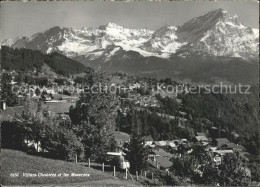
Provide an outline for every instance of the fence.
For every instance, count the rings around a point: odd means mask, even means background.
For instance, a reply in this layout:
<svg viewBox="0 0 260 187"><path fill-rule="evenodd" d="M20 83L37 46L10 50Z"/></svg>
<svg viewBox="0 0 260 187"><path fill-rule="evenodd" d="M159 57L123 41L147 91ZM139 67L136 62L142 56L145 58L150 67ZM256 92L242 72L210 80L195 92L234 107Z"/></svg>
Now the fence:
<svg viewBox="0 0 260 187"><path fill-rule="evenodd" d="M129 180L129 179L138 181L143 180L152 180L153 183L156 183L156 178L154 173L148 170L147 172L146 170L139 173L138 171L135 172L135 176L132 175L126 167L126 169L122 169L115 167L117 166L105 165L105 163L100 164L100 163L91 162L90 158L89 158L87 163L83 162L76 162L75 160L76 163L99 170L103 171L101 172L111 173L114 177L118 177L124 179Z"/></svg>

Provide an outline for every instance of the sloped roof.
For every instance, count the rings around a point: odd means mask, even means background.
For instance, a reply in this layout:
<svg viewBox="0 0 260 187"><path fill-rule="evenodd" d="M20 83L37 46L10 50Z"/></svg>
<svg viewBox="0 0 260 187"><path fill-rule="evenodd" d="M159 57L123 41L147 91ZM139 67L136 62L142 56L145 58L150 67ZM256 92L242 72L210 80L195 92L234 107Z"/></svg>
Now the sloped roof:
<svg viewBox="0 0 260 187"><path fill-rule="evenodd" d="M167 141L154 141L155 145L160 146L166 146L167 145Z"/></svg>
<svg viewBox="0 0 260 187"><path fill-rule="evenodd" d="M228 143L222 144L221 146L217 146L221 149L231 149L244 150L245 149L242 145L238 145L232 142L230 142Z"/></svg>
<svg viewBox="0 0 260 187"><path fill-rule="evenodd" d="M167 152L162 149L153 149L152 151L153 153L162 157L172 157L173 155L172 154Z"/></svg>
<svg viewBox="0 0 260 187"><path fill-rule="evenodd" d="M227 138L218 138L214 139L216 140L218 146L220 146L227 143L231 143L230 142Z"/></svg>
<svg viewBox="0 0 260 187"><path fill-rule="evenodd" d="M198 135L199 136L195 136L195 139L198 141L208 141L208 138L206 136L202 136Z"/></svg>
<svg viewBox="0 0 260 187"><path fill-rule="evenodd" d="M216 150L212 152L222 155L229 154L231 153L231 154L235 153L231 150Z"/></svg>
<svg viewBox="0 0 260 187"><path fill-rule="evenodd" d="M173 142L168 142L168 145L173 148L173 147L177 147L177 145Z"/></svg>
<svg viewBox="0 0 260 187"><path fill-rule="evenodd" d="M157 159L157 163L161 165L159 166L163 168L168 168L172 166L172 162L170 161L166 158L162 157L158 157Z"/></svg>
<svg viewBox="0 0 260 187"><path fill-rule="evenodd" d="M121 141L128 141L130 139L130 135L126 133L118 131L115 131L114 134L115 139Z"/></svg>
<svg viewBox="0 0 260 187"><path fill-rule="evenodd" d="M153 141L153 137L152 139L151 135L147 136L146 136L142 139L145 141Z"/></svg>
<svg viewBox="0 0 260 187"><path fill-rule="evenodd" d="M172 166L172 162L166 158L162 157L158 157L157 156L156 161L154 161L148 160L148 162L152 165L157 168L157 165L159 165L161 169L162 168L165 169L170 167Z"/></svg>

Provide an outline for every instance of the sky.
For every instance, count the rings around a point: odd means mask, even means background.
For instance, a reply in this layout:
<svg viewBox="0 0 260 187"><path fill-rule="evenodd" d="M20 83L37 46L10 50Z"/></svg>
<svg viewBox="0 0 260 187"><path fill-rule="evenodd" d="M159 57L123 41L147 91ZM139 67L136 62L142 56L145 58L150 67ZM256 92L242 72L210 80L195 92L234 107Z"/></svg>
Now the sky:
<svg viewBox="0 0 260 187"><path fill-rule="evenodd" d="M255 1L226 1L217 1L197 2L193 1L143 2L126 2L90 1L82 1L52 2L20 2L10 1L1 3L0 12L0 23L2 33L1 40L9 38L14 39L17 37L25 36L29 36L38 32L44 31L54 26L69 27L73 27L77 29L84 27L97 27L112 22L130 28L145 28L155 30L168 24L171 25L181 25L185 22L193 18L204 14L215 9L222 8L227 11L232 15L238 15L240 21L245 25L254 28L259 28L259 4Z"/></svg>

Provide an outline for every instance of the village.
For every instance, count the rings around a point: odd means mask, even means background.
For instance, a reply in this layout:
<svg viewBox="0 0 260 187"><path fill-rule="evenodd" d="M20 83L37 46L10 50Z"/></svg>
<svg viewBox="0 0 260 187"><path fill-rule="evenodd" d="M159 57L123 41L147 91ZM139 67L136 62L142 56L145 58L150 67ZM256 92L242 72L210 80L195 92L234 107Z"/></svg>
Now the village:
<svg viewBox="0 0 260 187"><path fill-rule="evenodd" d="M194 151L194 146L199 146L203 149L202 153L210 157L215 164L216 169L223 161L224 157L237 157L241 166L245 170L246 176L245 180L249 183L251 182L251 172L248 166L249 162L250 153L247 152L245 147L237 143L240 135L233 130L228 140L227 132L223 129L215 127L211 122L210 128L206 131L194 133L192 138L189 139L182 137L178 139L158 139L154 140L151 135L142 136L143 143L143 147L148 149L149 151L146 161L149 167L169 173L172 169L173 165L172 159L184 157L186 155L192 155ZM8 84L20 89L16 92L17 106L8 107L5 100L1 100L1 121L12 121L16 115L22 115L23 101L26 98L33 100L41 101L42 107L49 115L53 115L59 120L66 120L70 119L69 114L71 106L75 106L81 95L84 90L84 85L77 83L78 76L75 79L46 73L40 73L35 71L27 75L28 77L32 76L34 79L38 78L44 80L37 83L39 85L33 85L27 81L22 81L18 80L19 74L14 71L9 71L3 70L2 73L11 77ZM187 123L192 117L187 114L183 109L185 108L179 93L173 93L166 95L163 93L156 94L155 84L159 82L153 79L137 79L133 77L113 75L111 85L116 86L123 91L118 94L120 98L121 103L117 108L125 117L133 108L139 111L148 111L148 113L154 112L159 118L169 120L177 120L178 128L184 129L187 127ZM120 170L128 170L131 166L125 153L126 149L126 144L129 144L131 137L131 133L122 132L117 129L114 133L115 140L117 144L116 151L107 153L108 157L120 157ZM170 98L174 100L178 106L177 113L173 114L169 113L165 113L161 110L162 104L159 98ZM41 147L41 142L31 139L25 141L28 147L34 147L37 153L44 151ZM204 171L200 171L200 165L198 165L196 171L202 176ZM70 91L70 86L75 86L78 88Z"/></svg>

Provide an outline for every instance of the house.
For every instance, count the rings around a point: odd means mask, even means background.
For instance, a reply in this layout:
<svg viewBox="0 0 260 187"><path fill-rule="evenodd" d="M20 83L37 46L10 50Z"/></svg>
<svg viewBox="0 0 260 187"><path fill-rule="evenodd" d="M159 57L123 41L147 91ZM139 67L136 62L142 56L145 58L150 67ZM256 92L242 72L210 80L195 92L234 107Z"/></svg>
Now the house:
<svg viewBox="0 0 260 187"><path fill-rule="evenodd" d="M146 161L154 167L158 169L164 170L168 171L171 166L172 166L172 161L171 163L170 159L173 155L167 152L162 149L157 150L156 149L152 150L152 151L150 155L148 155L148 160Z"/></svg>
<svg viewBox="0 0 260 187"><path fill-rule="evenodd" d="M43 99L45 101L51 101L53 99L49 96L44 96Z"/></svg>
<svg viewBox="0 0 260 187"><path fill-rule="evenodd" d="M205 136L195 136L195 141L200 142L208 142L208 138Z"/></svg>
<svg viewBox="0 0 260 187"><path fill-rule="evenodd" d="M179 142L179 144L187 144L188 142L188 140L186 139L181 139Z"/></svg>
<svg viewBox="0 0 260 187"><path fill-rule="evenodd" d="M191 153L192 151L192 150L189 144L187 143L183 143L178 146L178 151L183 154L186 153Z"/></svg>
<svg viewBox="0 0 260 187"><path fill-rule="evenodd" d="M173 155L172 154L165 151L165 150L158 148L160 149L152 149L151 152L156 155L161 157L168 158L169 159L173 157Z"/></svg>
<svg viewBox="0 0 260 187"><path fill-rule="evenodd" d="M145 146L151 146L153 143L153 137L152 139L151 135L147 136L146 135L143 139L145 143Z"/></svg>
<svg viewBox="0 0 260 187"><path fill-rule="evenodd" d="M118 131L115 131L114 133L114 137L117 144L117 148L119 152L120 151L125 143L128 142L130 142L130 135L126 133Z"/></svg>
<svg viewBox="0 0 260 187"><path fill-rule="evenodd" d="M223 159L223 157L227 155L232 156L234 156L234 152L231 150L214 150L213 153L213 161L218 165L222 163Z"/></svg>
<svg viewBox="0 0 260 187"><path fill-rule="evenodd" d="M167 141L154 141L154 144L157 146L161 147L165 147L167 145Z"/></svg>
<svg viewBox="0 0 260 187"><path fill-rule="evenodd" d="M245 151L245 147L241 146L243 145L236 144L232 142L228 143L227 143L219 147L218 148L218 149L225 150L231 150L236 151L241 153L241 152Z"/></svg>
<svg viewBox="0 0 260 187"><path fill-rule="evenodd" d="M223 145L218 146L218 149L223 150L232 150L238 146L234 143L232 142L228 142L230 143L221 144Z"/></svg>
<svg viewBox="0 0 260 187"><path fill-rule="evenodd" d="M41 152L44 151L41 146L41 142L40 141L36 141L27 139L24 139L24 144L28 147L26 148L31 148L35 151L37 152Z"/></svg>
<svg viewBox="0 0 260 187"><path fill-rule="evenodd" d="M172 148L177 150L179 142L178 140L173 140L175 141L167 141L167 145L171 147Z"/></svg>
<svg viewBox="0 0 260 187"><path fill-rule="evenodd" d="M225 144L230 143L230 141L226 138L216 138L213 140L213 144L217 146L218 147L219 147Z"/></svg>
<svg viewBox="0 0 260 187"><path fill-rule="evenodd" d="M108 160L109 161L111 161L113 157L115 157L119 158L120 164L120 168L123 169L130 168L130 162L125 159L126 154L122 152L107 152Z"/></svg>
<svg viewBox="0 0 260 187"><path fill-rule="evenodd" d="M169 171L169 169L172 165L172 162L168 159L163 157L157 156L159 157L154 157L154 160L150 159L148 159L148 163L149 163L154 167L158 169L165 170L165 171Z"/></svg>
<svg viewBox="0 0 260 187"><path fill-rule="evenodd" d="M194 141L196 142L200 142L203 144L201 145L205 145L204 146L209 144L210 141L209 140L205 135L201 134L202 135L198 135L194 137Z"/></svg>

